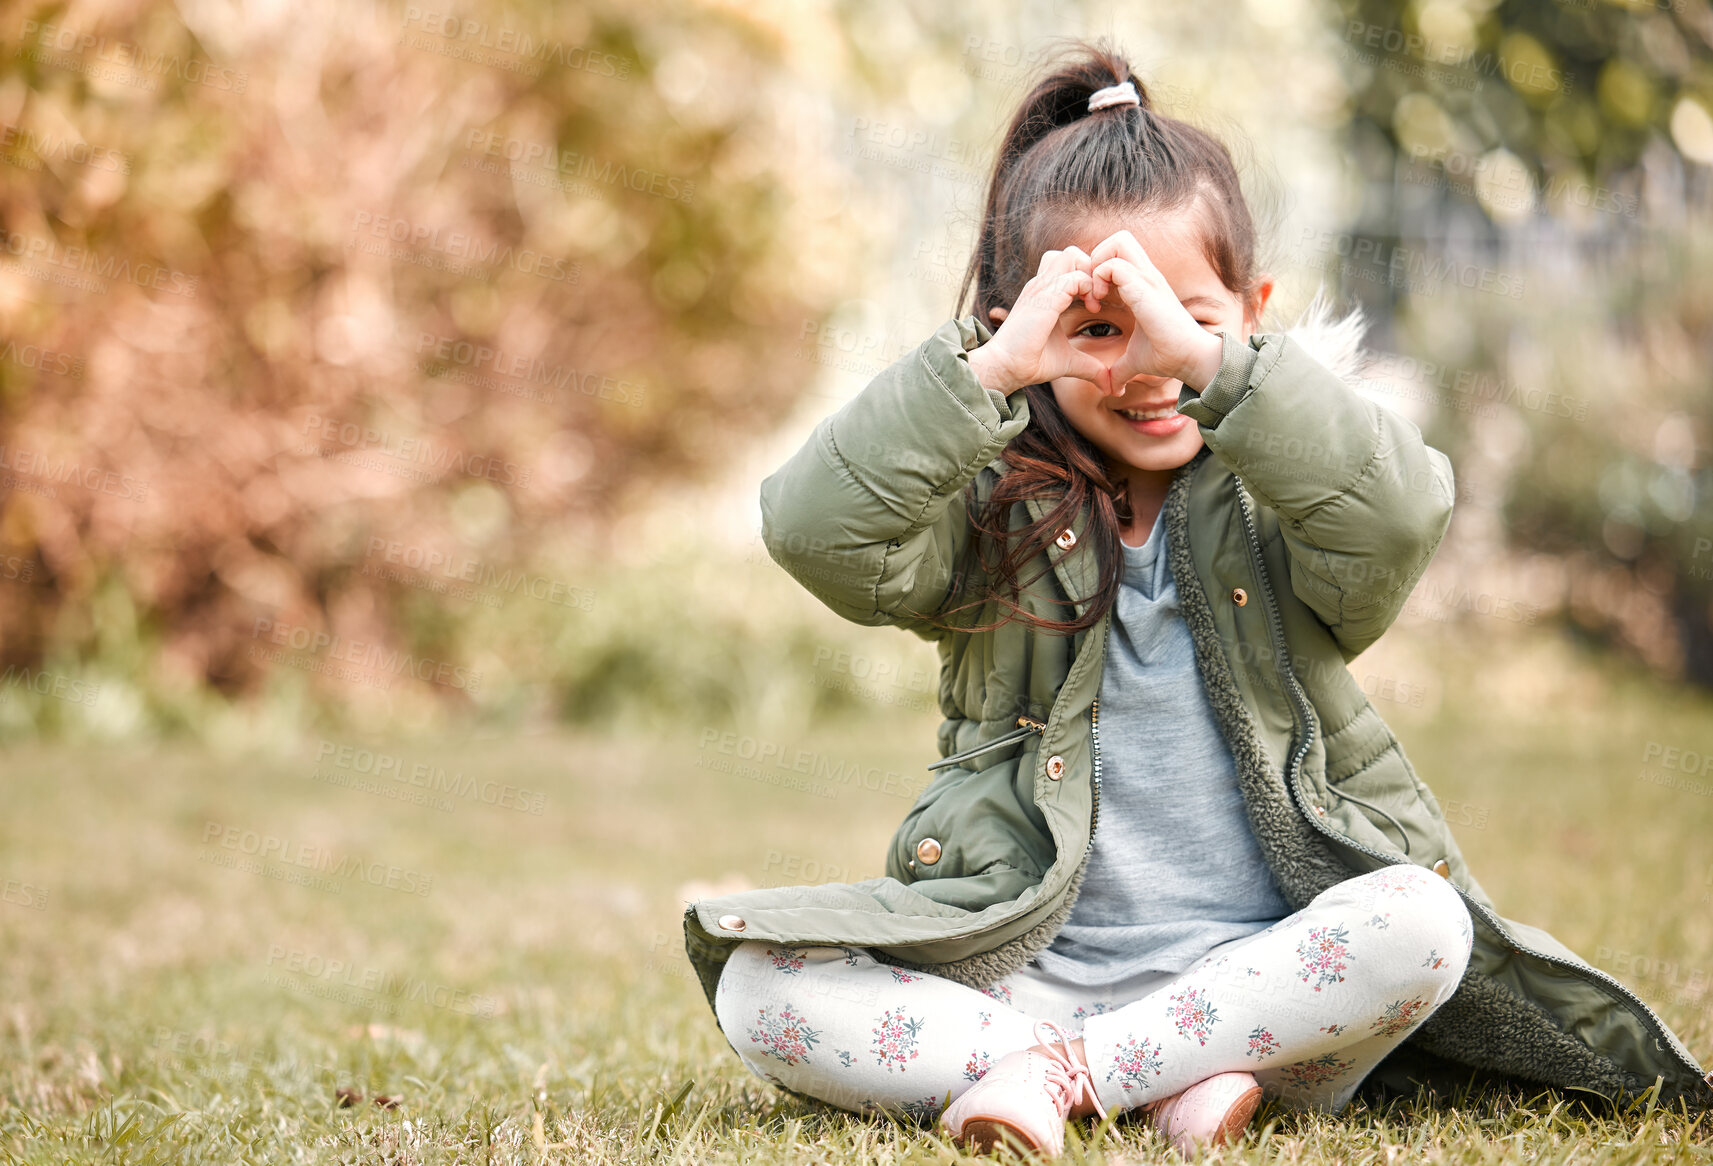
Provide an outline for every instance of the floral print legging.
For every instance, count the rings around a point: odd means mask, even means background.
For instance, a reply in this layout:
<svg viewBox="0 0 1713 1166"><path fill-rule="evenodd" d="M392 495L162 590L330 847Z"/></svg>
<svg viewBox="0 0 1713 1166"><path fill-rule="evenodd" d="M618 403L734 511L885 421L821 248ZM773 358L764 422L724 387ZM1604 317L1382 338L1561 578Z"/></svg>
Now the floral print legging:
<svg viewBox="0 0 1713 1166"><path fill-rule="evenodd" d="M717 985L715 1009L723 1033L748 1069L774 1084L852 1111L935 1116L1007 1053L1035 1045L1034 1021L1049 1019L1083 1040L1097 1095L1106 1108L1128 1109L1174 1093L1221 1071L1248 1070L1269 1097L1296 1108L1343 1111L1368 1072L1456 991L1470 956L1473 931L1467 908L1450 882L1424 868L1403 862L1340 882L1267 929L1220 944L1180 974L1148 973L1102 990L1051 980L1033 963L980 990L937 976L883 964L859 947L789 947L748 940L734 949Z"/></svg>

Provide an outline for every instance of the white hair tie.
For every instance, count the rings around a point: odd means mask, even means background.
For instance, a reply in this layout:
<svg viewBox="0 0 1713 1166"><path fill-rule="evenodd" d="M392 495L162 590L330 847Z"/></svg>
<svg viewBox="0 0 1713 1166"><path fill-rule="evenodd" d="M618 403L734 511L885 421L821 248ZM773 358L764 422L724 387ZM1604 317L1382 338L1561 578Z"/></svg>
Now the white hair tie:
<svg viewBox="0 0 1713 1166"><path fill-rule="evenodd" d="M1089 96L1088 111L1093 112L1103 108L1119 105L1141 105L1141 100L1132 82L1127 80L1122 83L1095 91Z"/></svg>

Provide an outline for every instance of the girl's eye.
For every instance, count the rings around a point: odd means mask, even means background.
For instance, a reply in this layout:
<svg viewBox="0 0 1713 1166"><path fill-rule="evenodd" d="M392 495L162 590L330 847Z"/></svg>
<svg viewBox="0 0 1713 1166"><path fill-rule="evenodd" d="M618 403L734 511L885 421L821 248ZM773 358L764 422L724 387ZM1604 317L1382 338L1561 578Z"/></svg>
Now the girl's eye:
<svg viewBox="0 0 1713 1166"><path fill-rule="evenodd" d="M1099 339L1120 334L1117 326L1105 321L1092 321L1078 331L1078 335L1089 335ZM1090 328L1105 328L1111 331L1103 333L1090 333Z"/></svg>

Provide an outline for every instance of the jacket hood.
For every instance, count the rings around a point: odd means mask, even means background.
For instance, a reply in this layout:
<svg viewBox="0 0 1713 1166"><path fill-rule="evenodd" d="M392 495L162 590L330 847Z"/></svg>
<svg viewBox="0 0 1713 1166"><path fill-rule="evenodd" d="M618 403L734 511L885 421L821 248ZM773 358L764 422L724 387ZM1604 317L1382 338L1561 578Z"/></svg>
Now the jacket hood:
<svg viewBox="0 0 1713 1166"><path fill-rule="evenodd" d="M1317 362L1346 381L1360 380L1372 361L1371 355L1361 343L1369 327L1363 310L1359 305L1340 317L1326 292L1322 287L1284 334L1299 345Z"/></svg>

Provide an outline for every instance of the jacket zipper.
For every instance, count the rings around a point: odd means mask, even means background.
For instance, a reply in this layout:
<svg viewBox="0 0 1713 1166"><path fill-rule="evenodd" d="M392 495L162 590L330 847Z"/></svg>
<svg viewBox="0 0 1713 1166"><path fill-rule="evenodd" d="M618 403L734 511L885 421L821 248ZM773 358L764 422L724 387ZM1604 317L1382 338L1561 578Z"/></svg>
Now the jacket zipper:
<svg viewBox="0 0 1713 1166"><path fill-rule="evenodd" d="M1264 599L1264 608L1276 655L1276 665L1292 699L1294 722L1304 728L1302 738L1291 751L1286 771L1287 786L1304 817L1326 836L1389 865L1402 862L1334 831L1308 810L1301 788L1301 765L1312 743L1314 713L1291 668L1281 624L1247 495L1240 483L1235 485L1252 564ZM1665 1026L1649 1006L1615 978L1592 966L1571 963L1555 956L1519 946L1500 921L1498 915L1472 899L1453 883L1469 909L1477 914L1517 952L1531 956L1585 978L1591 975L1622 1003L1639 1008L1646 1023L1653 1029L1656 1045L1668 1050L1705 1085L1713 1086L1713 1074L1705 1073L1698 1064L1685 1056L1667 1036Z"/></svg>
<svg viewBox="0 0 1713 1166"><path fill-rule="evenodd" d="M1091 841L1098 821L1099 804L1101 785L1101 760L1098 727L1098 708L1099 702L1097 693L1091 704L1092 774L1092 795L1090 829ZM1105 654L1109 646L1111 619L1110 612L1107 617L1105 630L1103 636L1102 660L1104 665Z"/></svg>
<svg viewBox="0 0 1713 1166"><path fill-rule="evenodd" d="M1090 835L1092 839L1098 820L1100 788L1101 784L1101 763L1099 747L1098 722L1098 697L1095 697L1091 706L1092 760L1092 800L1090 826Z"/></svg>
<svg viewBox="0 0 1713 1166"><path fill-rule="evenodd" d="M1027 736L1030 732L1044 734L1047 727L1044 723L1025 716L1019 716L1017 720L1019 727L979 745L945 757L926 767L931 770L947 767L990 750L1016 741Z"/></svg>

